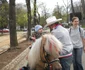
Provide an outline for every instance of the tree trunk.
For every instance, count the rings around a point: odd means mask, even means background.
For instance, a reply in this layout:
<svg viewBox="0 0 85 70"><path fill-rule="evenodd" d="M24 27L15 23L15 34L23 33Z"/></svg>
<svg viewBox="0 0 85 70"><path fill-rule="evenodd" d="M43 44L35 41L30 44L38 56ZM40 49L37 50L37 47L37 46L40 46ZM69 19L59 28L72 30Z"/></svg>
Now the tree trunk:
<svg viewBox="0 0 85 70"><path fill-rule="evenodd" d="M67 24L68 22L68 0L67 1L67 8L66 6L67 12Z"/></svg>
<svg viewBox="0 0 85 70"><path fill-rule="evenodd" d="M27 34L27 39L28 41L31 34L31 11L30 0L26 0L27 10L28 21L28 25Z"/></svg>
<svg viewBox="0 0 85 70"><path fill-rule="evenodd" d="M73 0L71 0L71 6L73 15L73 17L75 12L74 9L73 4Z"/></svg>
<svg viewBox="0 0 85 70"><path fill-rule="evenodd" d="M85 19L85 1L83 0L81 0L82 6L84 17Z"/></svg>
<svg viewBox="0 0 85 70"><path fill-rule="evenodd" d="M36 0L34 0L34 22L33 20L35 26L37 24L36 13Z"/></svg>
<svg viewBox="0 0 85 70"><path fill-rule="evenodd" d="M40 13L38 12L37 11L38 15L38 24L40 24Z"/></svg>
<svg viewBox="0 0 85 70"><path fill-rule="evenodd" d="M12 47L12 48L17 46L18 44L17 40L16 27L16 19L15 6L15 0L9 0L9 22L10 34L10 47Z"/></svg>

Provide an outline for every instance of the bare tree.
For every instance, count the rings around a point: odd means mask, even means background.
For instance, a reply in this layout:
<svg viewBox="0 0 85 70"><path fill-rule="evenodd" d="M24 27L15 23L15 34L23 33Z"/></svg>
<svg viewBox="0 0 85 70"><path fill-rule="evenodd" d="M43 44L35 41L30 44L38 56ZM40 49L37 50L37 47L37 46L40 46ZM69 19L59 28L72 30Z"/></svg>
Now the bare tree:
<svg viewBox="0 0 85 70"><path fill-rule="evenodd" d="M82 6L84 16L85 18L85 0L81 0Z"/></svg>
<svg viewBox="0 0 85 70"><path fill-rule="evenodd" d="M59 6L58 3L57 4L53 11L53 15L57 17L55 18L61 18L62 15L61 11L62 9L63 8Z"/></svg>
<svg viewBox="0 0 85 70"><path fill-rule="evenodd" d="M73 17L75 12L74 9L73 4L73 0L71 0L71 6L73 15Z"/></svg>
<svg viewBox="0 0 85 70"><path fill-rule="evenodd" d="M43 2L41 3L37 6L37 11L38 17L40 16L40 18L37 19L41 20L40 21L40 23L43 27L46 23L46 21L45 21L47 17L51 16L50 15L49 12L49 8L48 10L46 6ZM41 9L41 15L38 14L38 12L39 14L38 9Z"/></svg>
<svg viewBox="0 0 85 70"><path fill-rule="evenodd" d="M41 6L42 11L42 15L43 15L45 19L49 16L49 12L48 14L49 11L44 3L42 3L42 8Z"/></svg>
<svg viewBox="0 0 85 70"><path fill-rule="evenodd" d="M67 24L68 22L68 7L69 3L68 5L68 0L67 1L67 6L64 1L65 0L62 0L66 9L67 15Z"/></svg>
<svg viewBox="0 0 85 70"><path fill-rule="evenodd" d="M28 21L28 25L27 34L27 39L28 41L31 34L31 11L30 0L26 0L27 10Z"/></svg>
<svg viewBox="0 0 85 70"><path fill-rule="evenodd" d="M33 22L35 26L37 23L36 17L37 19L36 14L36 0L34 0L34 21Z"/></svg>
<svg viewBox="0 0 85 70"><path fill-rule="evenodd" d="M37 9L37 24L40 24L40 14Z"/></svg>
<svg viewBox="0 0 85 70"><path fill-rule="evenodd" d="M9 0L9 22L10 34L10 46L12 47L16 47L18 44L17 40L16 27L16 19L15 6L15 0Z"/></svg>

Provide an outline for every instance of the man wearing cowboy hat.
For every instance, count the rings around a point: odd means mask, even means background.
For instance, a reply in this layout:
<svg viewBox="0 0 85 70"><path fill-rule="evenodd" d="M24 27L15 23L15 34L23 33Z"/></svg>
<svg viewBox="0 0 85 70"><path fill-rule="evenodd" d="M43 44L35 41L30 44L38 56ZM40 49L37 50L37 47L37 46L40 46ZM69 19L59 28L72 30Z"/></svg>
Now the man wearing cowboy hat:
<svg viewBox="0 0 85 70"><path fill-rule="evenodd" d="M68 30L59 24L59 21L63 20L61 19L57 19L55 18L57 17L53 16L46 19L47 25L46 23L45 27L49 27L52 31L50 32L63 44L63 48L61 52L60 53L60 57L59 57L62 68L62 70L70 70L70 66L72 62L72 53L73 47L69 34Z"/></svg>

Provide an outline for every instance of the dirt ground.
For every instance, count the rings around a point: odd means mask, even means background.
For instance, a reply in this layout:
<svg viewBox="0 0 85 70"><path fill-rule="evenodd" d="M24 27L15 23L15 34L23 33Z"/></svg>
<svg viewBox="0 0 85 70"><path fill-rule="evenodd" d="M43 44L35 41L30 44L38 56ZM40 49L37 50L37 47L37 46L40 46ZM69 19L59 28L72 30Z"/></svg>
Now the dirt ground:
<svg viewBox="0 0 85 70"><path fill-rule="evenodd" d="M12 49L7 51L0 55L0 69L1 69L8 64L8 63L12 61L12 58L13 60L16 56L17 58L17 54L18 55L28 47L31 43L32 42L25 41L21 43L17 46L19 48L15 49Z"/></svg>
<svg viewBox="0 0 85 70"><path fill-rule="evenodd" d="M9 47L10 42L10 38L9 34L3 34L3 36L0 36L0 47L7 46L8 45ZM26 39L26 37L24 37L24 33L22 32L18 32L17 35L18 44L22 39Z"/></svg>

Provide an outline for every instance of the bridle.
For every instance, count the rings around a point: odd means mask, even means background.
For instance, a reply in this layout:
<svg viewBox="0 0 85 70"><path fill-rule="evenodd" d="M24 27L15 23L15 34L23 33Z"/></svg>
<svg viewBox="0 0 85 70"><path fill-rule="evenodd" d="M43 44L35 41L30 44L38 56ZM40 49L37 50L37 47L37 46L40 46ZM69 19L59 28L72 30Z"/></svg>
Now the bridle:
<svg viewBox="0 0 85 70"><path fill-rule="evenodd" d="M51 61L49 59L50 54L49 54L45 51L44 47L46 43L46 39L43 35L42 38L40 50L40 57L41 61L47 65L46 67L48 67L49 69L50 70L49 66L50 67L51 64L55 62L59 62L59 59L55 59Z"/></svg>

